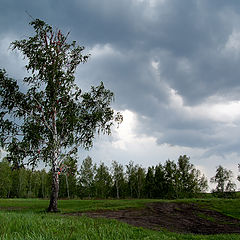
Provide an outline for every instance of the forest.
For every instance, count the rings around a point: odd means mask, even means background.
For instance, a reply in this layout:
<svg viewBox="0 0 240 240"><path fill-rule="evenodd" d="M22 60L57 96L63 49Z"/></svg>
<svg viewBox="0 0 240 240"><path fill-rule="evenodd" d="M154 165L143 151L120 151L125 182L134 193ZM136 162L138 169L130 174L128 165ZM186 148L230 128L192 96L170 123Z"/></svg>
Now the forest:
<svg viewBox="0 0 240 240"><path fill-rule="evenodd" d="M58 169L58 173L60 181L59 186L59 198L105 199L110 198L151 198L172 199L197 197L208 190L208 181L204 175L190 163L190 158L185 155L179 157L177 163L168 159L165 163L149 167L146 169L138 165L131 161L125 166L113 160L111 167L106 166L103 161L99 164L93 164L92 158L88 156L82 163L78 169L77 159L70 158ZM31 169L23 166L15 166L10 164L5 157L0 164L0 197L5 198L49 198L51 190L51 172L44 169L38 170L33 168ZM234 193L235 186L231 179L231 175L225 180L223 189L219 188L221 184L219 180L215 191L219 193L223 192ZM212 182L218 178L220 171L211 180Z"/></svg>

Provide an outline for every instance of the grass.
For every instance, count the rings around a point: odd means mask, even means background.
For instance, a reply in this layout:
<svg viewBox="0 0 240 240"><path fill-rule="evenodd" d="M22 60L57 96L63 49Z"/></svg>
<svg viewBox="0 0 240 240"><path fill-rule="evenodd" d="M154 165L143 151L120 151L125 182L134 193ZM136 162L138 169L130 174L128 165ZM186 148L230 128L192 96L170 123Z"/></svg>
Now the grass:
<svg viewBox="0 0 240 240"><path fill-rule="evenodd" d="M212 198L214 199L200 200L197 199L193 201L203 207L210 209L215 210L229 216L240 219L240 199L224 199Z"/></svg>
<svg viewBox="0 0 240 240"><path fill-rule="evenodd" d="M116 210L130 208L142 208L145 204L149 202L153 202L154 200L147 199L137 199L133 200L126 199L122 200L58 200L58 206L62 214L63 213L75 212L84 211L93 211L101 209L110 210ZM4 211L27 212L34 212L39 213L44 212L47 208L50 200L34 199L0 199L0 211ZM160 200L155 200L156 201L162 201Z"/></svg>
<svg viewBox="0 0 240 240"><path fill-rule="evenodd" d="M165 230L159 231L153 231L141 228L134 227L115 220L103 219L94 219L83 217L64 216L60 214L48 214L44 212L48 205L48 200L30 199L0 199L0 240L33 240L38 239L47 240L64 239L68 240L79 239L110 239L115 239L119 240L124 239L140 239L185 240L192 239L215 240L219 239L226 240L235 240L240 239L240 235L213 235L207 236L187 234L183 234L171 233ZM151 200L59 200L59 207L62 212L66 212L85 211L101 209L121 209L129 207L135 207L139 208L143 207L145 203L153 201ZM215 199L201 200L194 199L185 201L191 201L200 204L205 207L207 206L236 217L240 218L239 209L240 200L223 200ZM237 212L233 214L233 207L238 207Z"/></svg>
<svg viewBox="0 0 240 240"><path fill-rule="evenodd" d="M27 240L44 239L52 240L59 239L84 239L120 239L164 239L168 240L189 239L204 239L208 240L225 239L239 239L239 235L225 235L205 236L186 234L175 234L164 231L160 232L147 230L140 228L132 227L126 224L114 220L100 219L93 219L85 217L78 218L74 217L63 217L58 215L48 214L43 214L27 213L23 214L14 212L9 213L0 213L0 239L5 240L18 240L23 239Z"/></svg>

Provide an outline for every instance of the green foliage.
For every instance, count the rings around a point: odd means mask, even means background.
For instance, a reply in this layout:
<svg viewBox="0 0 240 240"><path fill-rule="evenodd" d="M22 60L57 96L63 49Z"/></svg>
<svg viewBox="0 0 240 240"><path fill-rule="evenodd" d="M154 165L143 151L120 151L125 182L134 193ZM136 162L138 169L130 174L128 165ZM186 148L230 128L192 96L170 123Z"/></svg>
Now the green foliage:
<svg viewBox="0 0 240 240"><path fill-rule="evenodd" d="M137 165L136 178L136 188L137 198L140 198L144 196L143 194L144 194L145 177L146 176L145 171L145 169L140 166Z"/></svg>
<svg viewBox="0 0 240 240"><path fill-rule="evenodd" d="M68 197L69 198L73 198L77 196L77 159L75 158L68 158L68 159L64 161L64 162L59 169L59 176L60 180L59 191L59 196L60 198L64 198Z"/></svg>
<svg viewBox="0 0 240 240"><path fill-rule="evenodd" d="M160 164L155 167L155 171L154 180L155 186L154 190L153 197L163 198L167 197L165 195L167 191L166 192L165 172L164 167Z"/></svg>
<svg viewBox="0 0 240 240"><path fill-rule="evenodd" d="M116 196L118 200L120 198L120 194L123 195L123 189L125 184L124 173L123 165L119 164L117 161L113 161L112 164L112 176L114 183L114 188L116 188Z"/></svg>
<svg viewBox="0 0 240 240"><path fill-rule="evenodd" d="M10 165L7 161L4 161L0 162L0 197L5 198L10 196L10 192L12 184L12 178L10 177L12 173Z"/></svg>
<svg viewBox="0 0 240 240"><path fill-rule="evenodd" d="M154 167L149 167L146 175L145 184L145 192L148 198L153 198L154 196L155 179L154 178Z"/></svg>
<svg viewBox="0 0 240 240"><path fill-rule="evenodd" d="M26 90L25 92L21 92L16 81L7 77L5 70L0 70L0 144L5 147L8 153L8 160L19 166L25 161L34 166L41 160L50 166L52 170L52 191L50 205L56 205L49 210L57 211L57 200L59 188L58 170L66 159L74 156L80 147L87 149L92 147L95 134L110 134L114 121L121 122L122 118L121 113L114 116L114 112L110 105L113 100L113 93L109 90L105 88L102 82L99 86L93 86L89 92L82 93L81 89L74 83L75 79L74 75L77 67L80 63L85 63L90 56L82 54L84 47L78 46L75 41L69 44L67 40L68 34L64 34L59 30L53 30L53 28L41 20L37 19L29 23L34 27L35 35L23 40L17 40L11 43L12 50L19 50L28 61L26 68L30 75L23 80Z"/></svg>
<svg viewBox="0 0 240 240"><path fill-rule="evenodd" d="M234 197L235 194L236 184L232 182L233 174L231 170L228 170L219 165L216 170L216 174L215 176L211 178L211 182L217 184L215 189L212 191L219 197Z"/></svg>
<svg viewBox="0 0 240 240"><path fill-rule="evenodd" d="M3 110L1 113L1 143L5 144L12 157L16 156L21 157L21 160L28 156L32 160L36 161L40 158L46 162L52 161L52 153L56 148L62 153L57 156L59 160L65 156L61 149L70 147L74 144L87 148L92 147L94 132L111 134L110 128L113 123L113 111L110 107L113 97L113 93L105 88L102 82L98 87L92 87L90 92L82 93L78 86L74 82L74 73L79 63L87 61L89 55L81 55L85 47L76 46L76 41L68 45L66 36L60 30L55 32L51 27L42 21L38 19L30 23L35 29L36 35L27 39L16 41L11 44L12 48L21 51L28 60L26 67L32 74L32 76L24 78L24 82L28 84L28 89L26 93L21 93L16 81L7 77L4 70L0 70L1 101L0 106ZM8 117L7 113L9 113L14 117L19 119L18 123L13 119ZM69 151L69 155L73 153ZM21 134L22 138L18 137Z"/></svg>
<svg viewBox="0 0 240 240"><path fill-rule="evenodd" d="M112 162L112 169L108 168L104 163L97 164L93 164L92 159L88 156L82 163L78 172L77 159L74 157L70 157L65 160L57 170L60 182L59 187L59 198L74 198L78 197L83 198L124 198L128 197L133 198L159 198L166 199L187 198L200 196L206 190L207 184L206 178L197 170L194 167L185 156L180 156L180 162L177 164L170 160L166 161L164 165L160 164L156 166L149 167L147 172L140 166L135 164L131 161L126 165L126 169L120 164L115 161ZM22 167L18 168L6 162L0 166L8 166L0 176L3 183L0 188L0 194L7 197L35 197L46 198L50 196L51 172L47 172L43 169L41 171ZM6 196L6 190L1 190L1 189L8 189ZM8 175L4 173L8 171Z"/></svg>
<svg viewBox="0 0 240 240"><path fill-rule="evenodd" d="M50 189L50 177L44 169L40 171L31 171L33 170L23 168L15 169L4 159L0 164L0 196L5 198L7 197L16 198L29 198L36 197L45 198L49 197Z"/></svg>
<svg viewBox="0 0 240 240"><path fill-rule="evenodd" d="M135 167L133 161L130 161L128 165L126 165L126 174L128 185L130 197L133 198L134 194L136 178L136 165Z"/></svg>
<svg viewBox="0 0 240 240"><path fill-rule="evenodd" d="M96 191L96 195L95 196L99 198L106 198L110 197L111 190L112 184L112 178L109 172L109 170L107 166L102 162L96 170L96 174L94 178L94 183Z"/></svg>
<svg viewBox="0 0 240 240"><path fill-rule="evenodd" d="M201 175L200 171L194 168L193 164L190 163L190 158L185 155L179 157L177 164L173 161L167 160L164 165L160 164L155 167L148 168L148 173L147 171L145 187L146 196L152 198L169 198L167 199L176 198L186 198L196 196L202 192L207 191L207 181L204 175Z"/></svg>
<svg viewBox="0 0 240 240"><path fill-rule="evenodd" d="M166 198L176 198L176 194L175 187L176 189L177 178L176 174L177 170L176 171L177 167L175 163L174 162L174 161L167 160L165 163L164 167L165 171L165 178L166 194Z"/></svg>
<svg viewBox="0 0 240 240"><path fill-rule="evenodd" d="M126 165L126 176L128 187L128 191L130 195L131 198L140 198L144 197L145 191L145 180L146 176L145 169L138 165L134 165L133 161L130 161L128 165Z"/></svg>
<svg viewBox="0 0 240 240"><path fill-rule="evenodd" d="M50 174L45 171L45 169L40 170L42 171L38 171L39 179L40 179L40 183L38 191L38 193L37 197L47 199L45 198L49 198L50 194L51 178ZM35 195L34 197L36 197Z"/></svg>
<svg viewBox="0 0 240 240"><path fill-rule="evenodd" d="M10 197L16 197L21 198L28 197L28 175L27 171L23 168L18 168L20 169L17 169L12 172L13 176L12 181L12 188L10 193Z"/></svg>
<svg viewBox="0 0 240 240"><path fill-rule="evenodd" d="M78 179L79 187L79 196L83 197L87 197L89 198L94 196L94 178L96 170L96 165L93 165L92 160L89 156L85 159L84 159L81 165L79 173L79 181Z"/></svg>
<svg viewBox="0 0 240 240"><path fill-rule="evenodd" d="M180 156L178 160L177 169L176 176L177 174L177 187L176 185L177 193L177 197L179 198L186 197L192 197L197 193L203 192L203 191L207 190L207 181L203 175L201 178L201 174L200 171L195 169L193 165L193 164L190 163L190 158L185 155L184 156Z"/></svg>

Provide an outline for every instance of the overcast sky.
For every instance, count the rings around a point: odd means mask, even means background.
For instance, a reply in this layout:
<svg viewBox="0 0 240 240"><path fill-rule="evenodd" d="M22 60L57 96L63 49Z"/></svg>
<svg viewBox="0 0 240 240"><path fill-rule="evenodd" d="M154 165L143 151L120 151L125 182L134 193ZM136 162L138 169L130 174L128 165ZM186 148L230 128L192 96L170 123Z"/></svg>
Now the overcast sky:
<svg viewBox="0 0 240 240"><path fill-rule="evenodd" d="M240 2L233 0L103 0L71 0L67 1L55 0L20 0L0 0L1 4L0 27L0 68L5 68L9 76L21 80L26 74L24 67L24 62L19 54L8 49L10 42L14 40L26 38L33 33L29 23L31 19L28 14L35 18L39 18L51 25L59 28L66 32L71 31L71 39L86 47L85 53L91 53L91 57L87 64L79 66L76 76L77 83L85 90L89 89L91 85L96 85L101 81L115 93L114 109L123 113L124 117L124 122L119 128L114 130L111 137L96 138L94 149L88 152L80 151L79 164L89 154L97 164L102 161L110 165L113 159L125 165L131 160L144 167L164 163L167 159L176 160L181 155L185 154L191 157L191 162L209 178L214 175L216 167L220 164L233 171L236 177L238 172L237 166L240 154Z"/></svg>

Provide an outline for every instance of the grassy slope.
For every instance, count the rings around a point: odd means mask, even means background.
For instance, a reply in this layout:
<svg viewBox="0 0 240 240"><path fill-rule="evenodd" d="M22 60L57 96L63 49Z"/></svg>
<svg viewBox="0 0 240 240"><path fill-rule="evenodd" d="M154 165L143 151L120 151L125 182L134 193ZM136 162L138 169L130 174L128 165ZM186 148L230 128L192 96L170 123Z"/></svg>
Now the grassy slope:
<svg viewBox="0 0 240 240"><path fill-rule="evenodd" d="M213 198L209 199L195 199L177 200L177 201L191 202L195 203L203 207L217 211L229 216L240 219L240 198L232 199L224 199L216 198Z"/></svg>
<svg viewBox="0 0 240 240"><path fill-rule="evenodd" d="M189 239L204 239L208 240L227 239L240 239L240 235L199 236L187 234L180 234L170 233L165 231L159 232L133 227L123 223L114 220L102 219L92 219L85 217L76 217L62 216L58 214L47 214L43 212L48 206L48 200L28 199L0 199L0 239L49 239L117 239L164 239L168 240ZM59 206L63 212L83 211L101 209L117 209L129 207L143 207L145 202L149 202L152 200L99 200L95 201L89 200L60 200ZM220 200L216 199L208 200L199 200L185 200L195 202L205 206L207 205L210 207L233 216L240 218L239 210L240 208L240 200Z"/></svg>
<svg viewBox="0 0 240 240"><path fill-rule="evenodd" d="M222 213L226 215L234 217L240 219L240 199L214 199L204 202L202 202L202 204L209 208L213 209Z"/></svg>

